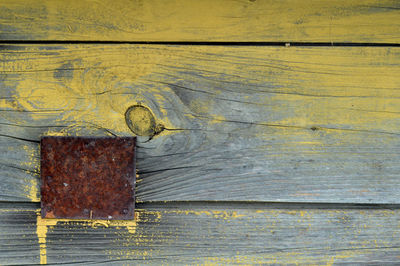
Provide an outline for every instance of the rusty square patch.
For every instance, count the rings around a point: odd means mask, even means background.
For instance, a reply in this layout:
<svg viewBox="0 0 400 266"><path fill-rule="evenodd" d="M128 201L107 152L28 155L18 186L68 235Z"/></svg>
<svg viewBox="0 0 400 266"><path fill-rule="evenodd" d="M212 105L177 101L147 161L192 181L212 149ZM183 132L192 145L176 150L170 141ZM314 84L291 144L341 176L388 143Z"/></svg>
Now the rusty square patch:
<svg viewBox="0 0 400 266"><path fill-rule="evenodd" d="M99 219L134 219L134 194L136 178L135 155L135 137L42 137L41 142L41 214L43 218Z"/></svg>

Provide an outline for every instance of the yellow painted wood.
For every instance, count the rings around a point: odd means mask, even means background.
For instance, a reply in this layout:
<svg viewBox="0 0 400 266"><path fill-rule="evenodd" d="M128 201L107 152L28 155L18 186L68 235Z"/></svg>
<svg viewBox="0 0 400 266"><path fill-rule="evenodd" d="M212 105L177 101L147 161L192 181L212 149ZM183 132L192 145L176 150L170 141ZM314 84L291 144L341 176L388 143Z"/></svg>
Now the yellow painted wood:
<svg viewBox="0 0 400 266"><path fill-rule="evenodd" d="M1 199L7 201L39 201L38 182L39 151L37 142L42 135L134 135L125 121L125 114L130 106L138 104L148 107L151 111L139 117L154 117L158 129L165 129L151 139L145 137L139 138L138 159L139 178L137 190L138 201L191 200L236 200L365 203L399 203L400 184L398 178L399 169L400 99L400 48L362 47L253 47L140 45L56 45L14 45L2 46L0 122ZM135 120L139 129L150 124Z"/></svg>
<svg viewBox="0 0 400 266"><path fill-rule="evenodd" d="M262 204L225 204L196 203L188 205L180 204L152 204L144 205L137 210L136 222L73 221L42 219L38 216L39 210L32 206L0 206L1 238L0 260L3 265L50 263L95 263L132 265L133 264L199 264L203 265L240 264L273 264L332 265L336 263L361 264L372 262L382 265L398 262L400 250L399 210L383 209L315 209L304 207L291 209L282 205L282 209L274 209Z"/></svg>
<svg viewBox="0 0 400 266"><path fill-rule="evenodd" d="M93 263L138 264L282 264L331 265L335 263L358 264L362 263L393 264L399 261L399 212L395 209L359 209L350 204L344 210L322 205L278 205L279 209L260 203L208 203L204 201L246 201L370 203L399 203L400 137L400 48L348 47L339 48L313 47L189 46L97 44L19 45L5 44L0 46L0 238L0 264ZM268 0L175 1L81 0L62 1L0 0L0 40L12 40L204 42L317 42L400 43L400 6L397 0L278 1ZM162 203L141 204L133 221L121 221L40 219L38 204L23 204L15 202L39 202L39 138L44 135L63 135L120 136L141 134L138 144L138 202L166 201ZM146 107L127 114L130 106L139 104ZM183 200L195 202L175 203Z"/></svg>
<svg viewBox="0 0 400 266"><path fill-rule="evenodd" d="M282 1L268 0L206 0L202 1L192 0L176 0L172 1L156 0L145 1L115 0L104 0L100 1L84 0L57 1L49 0L39 1L31 0L0 0L0 22L1 28L0 40L47 40L134 41L237 41L246 42L250 41L273 42L355 42L400 43L400 21L399 2L395 0L334 0L330 1L318 0L286 0Z"/></svg>

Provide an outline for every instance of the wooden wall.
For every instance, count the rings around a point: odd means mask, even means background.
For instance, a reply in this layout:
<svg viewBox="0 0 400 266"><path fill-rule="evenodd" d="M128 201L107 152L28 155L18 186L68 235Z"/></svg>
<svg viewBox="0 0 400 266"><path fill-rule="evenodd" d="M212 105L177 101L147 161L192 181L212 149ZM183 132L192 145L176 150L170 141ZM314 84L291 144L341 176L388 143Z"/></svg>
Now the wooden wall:
<svg viewBox="0 0 400 266"><path fill-rule="evenodd" d="M0 265L73 263L115 265L156 264L278 264L328 265L344 263L396 264L400 259L400 211L399 207L400 177L400 3L396 1L249 0L191 1L125 1L62 1L0 0ZM46 135L95 136L138 136L138 152L137 213L134 221L40 219L39 139Z"/></svg>

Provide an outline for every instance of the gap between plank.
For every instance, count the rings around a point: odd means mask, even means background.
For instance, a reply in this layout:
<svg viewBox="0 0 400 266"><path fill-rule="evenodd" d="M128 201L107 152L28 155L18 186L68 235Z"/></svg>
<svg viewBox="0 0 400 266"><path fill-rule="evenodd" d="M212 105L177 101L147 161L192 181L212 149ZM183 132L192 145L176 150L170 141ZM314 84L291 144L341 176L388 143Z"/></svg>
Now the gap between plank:
<svg viewBox="0 0 400 266"><path fill-rule="evenodd" d="M235 46L295 46L299 47L306 46L337 47L400 47L400 43L375 43L335 42L292 42L288 41L284 42L192 42L184 41L170 42L154 41L150 42L142 41L132 41L134 42L126 41L92 41L70 40L66 41L60 40L51 40L53 41L45 40L0 40L0 44L137 44L160 45L197 45L220 46L224 46L228 45Z"/></svg>
<svg viewBox="0 0 400 266"><path fill-rule="evenodd" d="M364 209L375 210L382 209L395 210L400 209L400 204L382 204L348 203L311 203L289 202L270 202L248 201L167 201L169 202L161 201L151 201L153 202L136 203L135 208L138 209L152 209L156 208L165 209L186 209L184 210L193 209L217 208L232 209L285 209L289 210L306 209L323 209L327 210L340 209ZM0 208L36 209L40 209L40 202L20 202L0 201Z"/></svg>

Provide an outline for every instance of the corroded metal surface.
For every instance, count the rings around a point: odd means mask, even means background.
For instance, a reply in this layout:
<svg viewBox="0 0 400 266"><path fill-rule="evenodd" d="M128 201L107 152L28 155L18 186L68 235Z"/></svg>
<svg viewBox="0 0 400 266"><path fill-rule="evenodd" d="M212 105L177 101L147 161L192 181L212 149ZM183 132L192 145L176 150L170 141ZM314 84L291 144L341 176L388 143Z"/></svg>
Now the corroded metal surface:
<svg viewBox="0 0 400 266"><path fill-rule="evenodd" d="M41 190L41 213L43 218L103 219L134 219L134 194L136 173L135 164L135 137L119 137L115 138L107 137L99 138L77 137L42 137L41 142L41 177L42 181Z"/></svg>

